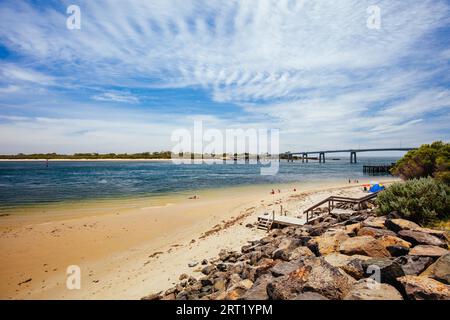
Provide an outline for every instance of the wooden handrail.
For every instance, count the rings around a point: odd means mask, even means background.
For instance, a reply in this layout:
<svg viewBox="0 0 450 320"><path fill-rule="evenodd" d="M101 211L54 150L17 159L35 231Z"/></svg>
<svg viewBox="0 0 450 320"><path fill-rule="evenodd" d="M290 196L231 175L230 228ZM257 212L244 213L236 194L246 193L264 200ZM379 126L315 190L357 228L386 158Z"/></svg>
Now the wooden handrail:
<svg viewBox="0 0 450 320"><path fill-rule="evenodd" d="M332 213L331 212L332 207L334 207L334 202L348 203L357 204L360 209L361 202L362 203L372 199L376 197L380 191L373 193L360 198L343 197L339 196L331 196L323 200L309 208L304 211L304 214L305 212L307 216L306 218L309 223L310 219L309 213L311 212L311 219L313 214L313 210L328 202L328 214Z"/></svg>

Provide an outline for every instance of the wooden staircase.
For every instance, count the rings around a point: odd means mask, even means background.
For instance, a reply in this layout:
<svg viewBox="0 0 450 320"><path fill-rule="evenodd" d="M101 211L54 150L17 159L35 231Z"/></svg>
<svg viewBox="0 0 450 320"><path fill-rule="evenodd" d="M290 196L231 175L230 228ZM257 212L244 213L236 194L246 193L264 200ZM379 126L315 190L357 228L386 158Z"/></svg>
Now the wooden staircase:
<svg viewBox="0 0 450 320"><path fill-rule="evenodd" d="M267 231L267 232L271 230L273 224L273 220L271 218L267 217L259 217L257 229L263 230Z"/></svg>
<svg viewBox="0 0 450 320"><path fill-rule="evenodd" d="M335 196L331 196L314 205L303 212L307 215L306 216L307 223L326 214L330 214L332 209L335 207L335 203L349 203L355 205L360 209L362 203L376 198L379 192L374 193L370 194L361 198L355 198ZM328 209L326 213L318 213L314 210L327 203Z"/></svg>

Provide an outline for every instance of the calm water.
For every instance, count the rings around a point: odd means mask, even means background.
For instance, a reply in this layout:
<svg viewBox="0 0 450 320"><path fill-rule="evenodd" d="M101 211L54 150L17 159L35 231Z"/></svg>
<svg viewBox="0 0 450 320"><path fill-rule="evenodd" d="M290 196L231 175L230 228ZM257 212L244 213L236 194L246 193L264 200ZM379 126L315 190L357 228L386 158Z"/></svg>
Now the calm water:
<svg viewBox="0 0 450 320"><path fill-rule="evenodd" d="M365 158L359 157L357 164L350 164L348 159L343 159L339 161L329 161L323 165L315 161L303 164L298 162L292 163L281 162L279 173L274 176L261 176L259 165L233 164L215 164L175 165L169 162L50 162L47 169L44 162L0 162L0 207L5 207L28 204L59 202L68 200L97 199L160 195L172 192L185 192L190 190L232 186L303 181L314 181L355 179L369 177L362 172L362 166L366 164L387 164L395 162L398 158Z"/></svg>

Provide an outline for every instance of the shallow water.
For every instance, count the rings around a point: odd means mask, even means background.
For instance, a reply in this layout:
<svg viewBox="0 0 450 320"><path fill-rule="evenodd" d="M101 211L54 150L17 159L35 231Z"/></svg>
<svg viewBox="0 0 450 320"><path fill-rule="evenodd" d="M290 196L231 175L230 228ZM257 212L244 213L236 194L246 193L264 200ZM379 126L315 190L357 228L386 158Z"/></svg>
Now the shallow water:
<svg viewBox="0 0 450 320"><path fill-rule="evenodd" d="M281 162L278 174L271 176L264 176L260 174L261 165L229 162L225 164L189 164L177 165L170 162L115 162L111 161L97 162L50 162L47 168L45 162L0 162L0 207L7 207L34 204L81 200L102 199L129 197L148 197L193 190L227 187L276 183L330 181L361 179L371 177L363 172L362 165L373 164L388 164L395 162L398 158L375 157L367 158L359 157L357 164L350 164L348 159L336 160L328 160L323 165L314 160L307 163L296 162L292 163Z"/></svg>

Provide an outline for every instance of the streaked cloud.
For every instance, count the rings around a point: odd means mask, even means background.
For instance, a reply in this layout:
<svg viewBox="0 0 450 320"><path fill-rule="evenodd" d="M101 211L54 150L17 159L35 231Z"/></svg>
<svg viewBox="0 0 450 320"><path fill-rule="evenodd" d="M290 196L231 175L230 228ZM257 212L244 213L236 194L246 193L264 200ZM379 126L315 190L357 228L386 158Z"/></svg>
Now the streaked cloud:
<svg viewBox="0 0 450 320"><path fill-rule="evenodd" d="M143 1L78 1L82 14L81 30L66 30L65 6L47 4L40 8L29 1L4 1L0 6L0 43L10 54L0 66L0 114L33 112L30 122L36 122L35 114L56 119L79 119L77 107L61 111L61 105L91 105L83 112L92 120L105 121L105 105L129 118L138 111L169 120L158 132L168 137L173 126L191 126L193 117L204 117L213 126L263 126L280 128L284 150L332 146L353 147L361 141L376 146L406 141L414 144L436 139L450 139L449 129L442 125L442 120L449 117L449 35L450 10L448 2L439 0L409 1L375 1L381 9L382 27L379 31L366 28L367 7L375 3L369 0L315 1L270 0L208 1L165 0ZM80 122L75 132L92 132L85 122ZM110 133L127 135L126 127L121 126ZM95 138L111 143L105 127L105 132ZM8 131L16 123L16 129L26 130L17 122L8 122ZM149 136L156 146L165 140ZM195 105L202 105L193 114L188 112ZM115 143L118 152L123 144ZM49 132L54 123L47 123Z"/></svg>

